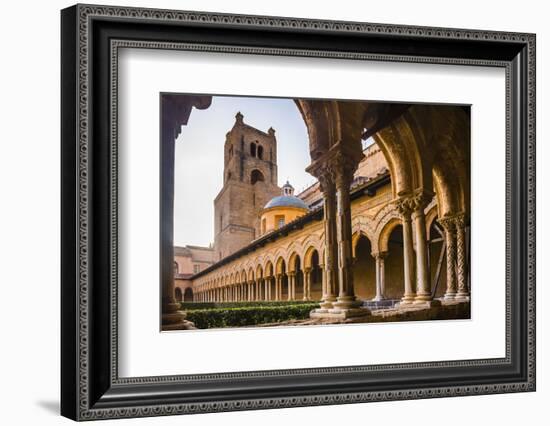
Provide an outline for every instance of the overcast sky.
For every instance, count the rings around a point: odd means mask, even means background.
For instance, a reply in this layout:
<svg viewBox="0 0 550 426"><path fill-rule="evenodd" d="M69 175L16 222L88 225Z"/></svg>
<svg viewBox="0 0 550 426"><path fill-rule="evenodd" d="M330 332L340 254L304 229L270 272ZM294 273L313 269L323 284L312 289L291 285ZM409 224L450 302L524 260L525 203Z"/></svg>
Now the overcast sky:
<svg viewBox="0 0 550 426"><path fill-rule="evenodd" d="M293 100L285 99L214 96L210 107L205 110L193 109L187 126L184 127L176 142L174 243L180 246L189 244L206 246L213 242L213 201L223 185L223 148L226 134L232 127L235 121L235 114L239 111L243 114L245 123L265 132L271 127L275 128L278 147L278 183L280 187L288 179L295 188L296 193L315 182L315 179L304 170L310 162L307 132L304 122Z"/></svg>

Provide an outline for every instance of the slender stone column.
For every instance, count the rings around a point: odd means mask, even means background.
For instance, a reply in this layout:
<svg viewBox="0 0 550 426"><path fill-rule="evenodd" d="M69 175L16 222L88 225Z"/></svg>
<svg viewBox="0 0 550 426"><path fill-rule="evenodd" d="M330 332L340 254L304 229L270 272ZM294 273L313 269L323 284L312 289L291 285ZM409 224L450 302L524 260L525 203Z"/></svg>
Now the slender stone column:
<svg viewBox="0 0 550 426"><path fill-rule="evenodd" d="M397 207L401 215L403 231L403 248L404 270L404 295L401 302L405 304L413 302L416 296L413 287L414 257L411 215L412 211L410 204L410 200L406 199L403 199L398 202Z"/></svg>
<svg viewBox="0 0 550 426"><path fill-rule="evenodd" d="M456 295L456 299L469 299L469 291L467 283L466 255L465 238L465 217L463 213L457 215L455 221L457 241L457 275L458 291Z"/></svg>
<svg viewBox="0 0 550 426"><path fill-rule="evenodd" d="M275 300L277 301L281 300L282 293L281 288L282 290L282 279L283 275L281 274L277 274L276 280L275 293Z"/></svg>
<svg viewBox="0 0 550 426"><path fill-rule="evenodd" d="M432 300L430 279L429 274L429 264L427 240L426 225L424 210L425 206L431 201L433 194L425 192L422 192L414 196L414 210L413 217L415 228L416 262L416 275L417 279L416 290L416 302L421 303L427 302Z"/></svg>
<svg viewBox="0 0 550 426"><path fill-rule="evenodd" d="M373 253L373 257L375 257L376 265L375 267L376 271L376 296L371 300L376 301L380 301L385 299L385 272L384 259L388 252Z"/></svg>
<svg viewBox="0 0 550 426"><path fill-rule="evenodd" d="M447 284L447 286L444 298L448 300L451 300L455 298L457 290L456 273L456 226L454 217L445 217L438 220L445 229L446 253Z"/></svg>
<svg viewBox="0 0 550 426"><path fill-rule="evenodd" d="M305 301L310 300L310 294L311 278L311 274L312 268L307 266L304 270L303 292L303 300Z"/></svg>
<svg viewBox="0 0 550 426"><path fill-rule="evenodd" d="M295 285L296 277L296 272L293 271L288 273L288 291L287 300L292 301L290 300L294 300Z"/></svg>
<svg viewBox="0 0 550 426"><path fill-rule="evenodd" d="M339 294L337 300L334 306L338 308L350 308L359 306L361 304L356 298L354 293L353 276L353 267L352 244L350 187L354 172L356 168L351 165L343 155L336 157L336 162L335 166L336 176L337 214L338 267L339 285Z"/></svg>
<svg viewBox="0 0 550 426"><path fill-rule="evenodd" d="M322 293L325 294L325 287L327 286L326 279L326 272L324 263L320 263L319 266L321 270L321 278L322 284L321 282Z"/></svg>
<svg viewBox="0 0 550 426"><path fill-rule="evenodd" d="M321 187L324 197L324 213L325 235L325 262L323 294L323 300L320 305L323 310L332 308L333 304L336 300L336 294L338 266L337 226L336 223L336 189L334 181L330 173L326 173L319 177Z"/></svg>

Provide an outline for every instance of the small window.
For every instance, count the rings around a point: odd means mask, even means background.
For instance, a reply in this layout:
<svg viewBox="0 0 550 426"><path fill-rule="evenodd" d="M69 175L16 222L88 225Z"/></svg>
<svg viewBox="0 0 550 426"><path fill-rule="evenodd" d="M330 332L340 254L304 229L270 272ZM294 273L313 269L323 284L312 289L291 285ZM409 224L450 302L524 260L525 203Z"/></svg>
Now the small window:
<svg viewBox="0 0 550 426"><path fill-rule="evenodd" d="M257 148L257 156L259 159L263 159L263 148L260 144Z"/></svg>
<svg viewBox="0 0 550 426"><path fill-rule="evenodd" d="M277 228L282 228L285 224L285 216L283 215L278 215L274 217L277 224Z"/></svg>
<svg viewBox="0 0 550 426"><path fill-rule="evenodd" d="M264 218L262 219L261 228L261 233L264 234L266 233L266 218Z"/></svg>
<svg viewBox="0 0 550 426"><path fill-rule="evenodd" d="M196 274L200 272L200 265L196 264L193 267L194 274Z"/></svg>
<svg viewBox="0 0 550 426"><path fill-rule="evenodd" d="M252 157L256 157L256 145L255 143L251 143L250 146L250 154Z"/></svg>
<svg viewBox="0 0 550 426"><path fill-rule="evenodd" d="M251 176L250 180L252 185L253 185L260 181L262 182L265 180L264 176L261 171L260 171L256 169L251 172Z"/></svg>
<svg viewBox="0 0 550 426"><path fill-rule="evenodd" d="M177 262L174 262L174 273L176 276L179 272L179 266Z"/></svg>

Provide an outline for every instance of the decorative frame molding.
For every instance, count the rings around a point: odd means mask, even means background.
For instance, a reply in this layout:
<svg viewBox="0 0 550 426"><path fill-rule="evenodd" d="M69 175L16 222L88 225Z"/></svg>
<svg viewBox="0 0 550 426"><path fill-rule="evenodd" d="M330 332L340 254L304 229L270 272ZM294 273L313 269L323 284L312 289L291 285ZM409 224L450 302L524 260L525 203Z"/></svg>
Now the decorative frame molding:
<svg viewBox="0 0 550 426"><path fill-rule="evenodd" d="M531 34L240 15L87 5L77 5L62 11L62 404L61 414L76 420L148 416L438 397L526 391L535 391L535 35ZM117 127L117 52L120 47L213 51L244 54L291 55L347 59L503 67L506 71L506 242L506 358L494 359L266 371L159 377L119 378L117 364ZM232 392L223 389L234 378L243 383L240 390ZM231 37L225 38L204 32L211 27ZM318 43L302 36L315 33L324 43ZM410 386L420 373L426 384Z"/></svg>

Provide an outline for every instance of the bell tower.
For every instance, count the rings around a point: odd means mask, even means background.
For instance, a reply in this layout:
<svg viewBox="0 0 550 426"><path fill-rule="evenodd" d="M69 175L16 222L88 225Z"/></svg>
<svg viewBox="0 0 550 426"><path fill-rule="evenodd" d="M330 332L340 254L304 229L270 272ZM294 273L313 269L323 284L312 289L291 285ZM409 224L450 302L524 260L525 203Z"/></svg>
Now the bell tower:
<svg viewBox="0 0 550 426"><path fill-rule="evenodd" d="M260 235L259 216L264 205L273 197L280 194L280 189L277 185L277 143L274 129L270 128L267 133L246 124L243 116L239 111L235 117L235 122L231 130L227 133L224 148L224 159L223 186L214 201L214 244L215 260L219 260L233 253L248 244Z"/></svg>

